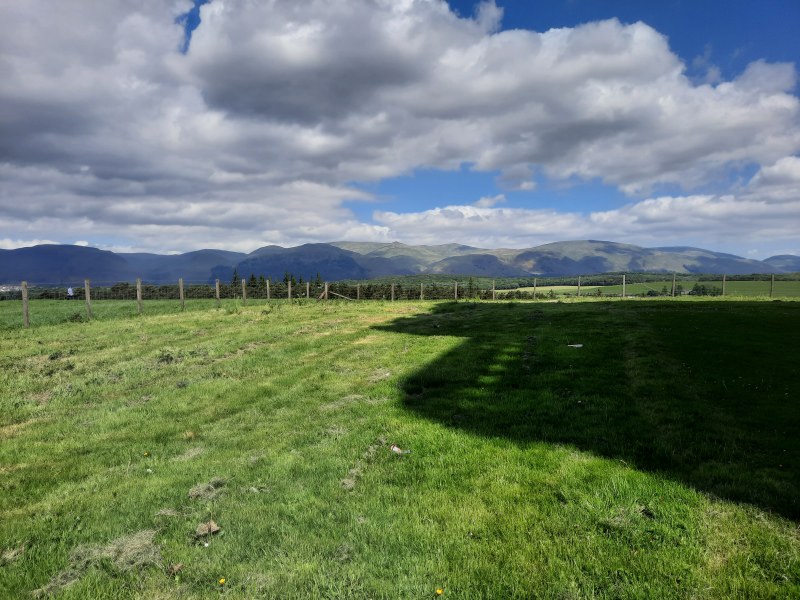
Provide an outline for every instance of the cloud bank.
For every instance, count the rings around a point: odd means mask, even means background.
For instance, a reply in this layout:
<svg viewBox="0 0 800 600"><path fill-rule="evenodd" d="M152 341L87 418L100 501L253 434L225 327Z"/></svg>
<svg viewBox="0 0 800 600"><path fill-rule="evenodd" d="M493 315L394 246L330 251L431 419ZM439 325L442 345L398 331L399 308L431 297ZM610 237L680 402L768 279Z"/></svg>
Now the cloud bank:
<svg viewBox="0 0 800 600"><path fill-rule="evenodd" d="M30 0L0 7L0 238L8 243L55 238L158 251L216 247L248 251L267 243L292 244L340 239L526 246L559 239L593 237L648 244L755 242L765 238L795 245L800 218L800 114L794 65L753 62L739 77L713 85L692 83L664 36L644 23L625 24L612 20L548 31L500 30L502 11L491 2L480 4L473 18L460 18L441 0L264 0L214 0L201 8L201 23L183 54L184 30L176 21L192 4L159 0L58 3ZM404 175L418 168L455 169L465 164L478 171L496 172L504 190L532 190L534 174L551 181L603 181L630 196L630 204L612 211L573 213L551 209L505 207L501 197L463 198L463 204L417 212L375 210L372 220L359 219L346 203L377 201L355 184ZM730 171L749 168L757 172L748 182L730 182ZM664 188L683 191L664 197Z"/></svg>

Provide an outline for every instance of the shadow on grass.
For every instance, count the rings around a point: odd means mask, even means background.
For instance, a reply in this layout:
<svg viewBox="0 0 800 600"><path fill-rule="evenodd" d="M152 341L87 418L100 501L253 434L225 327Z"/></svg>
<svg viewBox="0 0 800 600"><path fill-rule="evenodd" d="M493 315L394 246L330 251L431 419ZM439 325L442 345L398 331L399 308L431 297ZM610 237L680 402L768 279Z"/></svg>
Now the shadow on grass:
<svg viewBox="0 0 800 600"><path fill-rule="evenodd" d="M666 476L718 497L752 504L794 520L800 520L800 387L797 374L797 341L800 337L800 302L648 302L538 303L441 303L430 312L398 320L377 329L421 336L457 336L465 341L403 381L406 407L413 413L477 435L503 437L521 444L536 442L568 444L604 457L625 461L630 466Z"/></svg>

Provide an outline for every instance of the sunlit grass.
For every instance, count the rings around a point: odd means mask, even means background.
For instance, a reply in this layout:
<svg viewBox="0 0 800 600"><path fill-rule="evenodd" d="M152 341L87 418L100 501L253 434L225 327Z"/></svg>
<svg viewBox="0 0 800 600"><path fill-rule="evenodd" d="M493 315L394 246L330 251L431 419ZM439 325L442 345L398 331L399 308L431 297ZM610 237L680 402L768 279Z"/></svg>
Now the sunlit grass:
<svg viewBox="0 0 800 600"><path fill-rule="evenodd" d="M665 302L517 303L297 303L197 305L180 315L174 303L148 303L143 316L119 305L90 322L64 322L63 313L28 330L6 326L0 355L0 553L0 597L25 597L44 587L60 598L195 598L225 596L240 598L433 598L439 588L450 598L585 598L791 597L800 593L798 391L792 342L800 333L800 305L795 303ZM197 538L197 526L212 520L222 528L218 534ZM14 323L7 306L1 306L2 323Z"/></svg>

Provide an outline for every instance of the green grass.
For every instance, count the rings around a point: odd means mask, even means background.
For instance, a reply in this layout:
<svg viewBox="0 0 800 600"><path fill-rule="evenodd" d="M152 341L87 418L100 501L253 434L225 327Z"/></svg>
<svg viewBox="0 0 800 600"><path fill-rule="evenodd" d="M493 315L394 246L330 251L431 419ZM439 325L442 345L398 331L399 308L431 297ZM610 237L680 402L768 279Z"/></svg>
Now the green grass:
<svg viewBox="0 0 800 600"><path fill-rule="evenodd" d="M98 319L88 323L63 322L63 313L24 331L16 325L18 302L0 304L3 343L0 349L0 597L27 597L46 586L59 598L432 598L438 586L451 598L768 598L800 596L800 410L795 348L800 331L800 302L677 301L490 303L407 302L234 304L215 310L205 303L180 315L174 305L146 304L147 315L97 302ZM190 498L189 489L217 477L225 480L214 498ZM204 545L193 532L211 518L223 528ZM411 454L395 455L389 445L411 450Z"/></svg>
<svg viewBox="0 0 800 600"><path fill-rule="evenodd" d="M768 297L770 293L770 281L727 281L725 287L726 295L737 297ZM626 295L639 295L646 294L650 291L661 293L665 287L668 292L672 290L672 279L661 281L652 281L644 283L628 283L625 288ZM800 281L787 281L775 280L772 297L781 298L800 297ZM581 295L592 295L600 288L605 296L620 296L622 292L622 284L601 286L587 285L581 287ZM536 292L546 294L551 290L558 295L577 295L577 285L559 285L557 286L537 286ZM714 281L696 281L699 283L708 287L714 287L722 289L722 280ZM683 287L684 292L690 291L696 282L692 281L680 281L676 282ZM534 287L521 287L518 291L533 292ZM506 293L513 290L504 290L497 293Z"/></svg>

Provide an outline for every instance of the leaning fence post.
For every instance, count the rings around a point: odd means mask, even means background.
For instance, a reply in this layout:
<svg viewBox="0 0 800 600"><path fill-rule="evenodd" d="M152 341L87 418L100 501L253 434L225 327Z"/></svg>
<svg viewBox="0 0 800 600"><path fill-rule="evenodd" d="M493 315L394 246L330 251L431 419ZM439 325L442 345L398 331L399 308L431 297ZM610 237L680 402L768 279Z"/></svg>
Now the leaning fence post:
<svg viewBox="0 0 800 600"><path fill-rule="evenodd" d="M266 281L266 291L267 299L269 302L270 298L270 281L268 278Z"/></svg>
<svg viewBox="0 0 800 600"><path fill-rule="evenodd" d="M626 294L626 277L624 273L622 276L622 298L625 298Z"/></svg>
<svg viewBox="0 0 800 600"><path fill-rule="evenodd" d="M292 292L291 279L289 279L287 283L288 295L287 297L289 301L290 300L292 299Z"/></svg>
<svg viewBox="0 0 800 600"><path fill-rule="evenodd" d="M671 293L672 297L675 297L676 291L676 275L677 274L673 273L672 285L672 289Z"/></svg>
<svg viewBox="0 0 800 600"><path fill-rule="evenodd" d="M578 278L577 291L577 297L580 297L581 295L581 277L579 274Z"/></svg>
<svg viewBox="0 0 800 600"><path fill-rule="evenodd" d="M25 328L29 328L29 309L28 286L27 281L23 281L21 284L22 300L23 320L23 324Z"/></svg>
<svg viewBox="0 0 800 600"><path fill-rule="evenodd" d="M181 307L182 312L185 308L184 284L183 278L179 278L179 295Z"/></svg>
<svg viewBox="0 0 800 600"><path fill-rule="evenodd" d="M726 292L726 274L723 274L722 285L722 296L725 296Z"/></svg>
<svg viewBox="0 0 800 600"><path fill-rule="evenodd" d="M90 280L85 278L85 297L87 314L87 318L90 319L92 318L91 293L90 286Z"/></svg>
<svg viewBox="0 0 800 600"><path fill-rule="evenodd" d="M537 279L538 278L534 278L533 293L533 299L536 300Z"/></svg>
<svg viewBox="0 0 800 600"><path fill-rule="evenodd" d="M243 305L246 305L247 298L246 285L246 279L242 278L241 280L242 294L242 301Z"/></svg>
<svg viewBox="0 0 800 600"><path fill-rule="evenodd" d="M220 293L220 280L216 278L215 283L215 287L216 305L218 309L221 306Z"/></svg>
<svg viewBox="0 0 800 600"><path fill-rule="evenodd" d="M770 290L770 294L769 294L772 299L773 296L774 286L775 278L774 274L772 274L771 279Z"/></svg>
<svg viewBox="0 0 800 600"><path fill-rule="evenodd" d="M142 311L142 296L141 279L137 277L136 282L136 286L137 308L137 314L141 315Z"/></svg>
<svg viewBox="0 0 800 600"><path fill-rule="evenodd" d="M393 282L391 285L391 301L394 302L395 300L395 285Z"/></svg>

